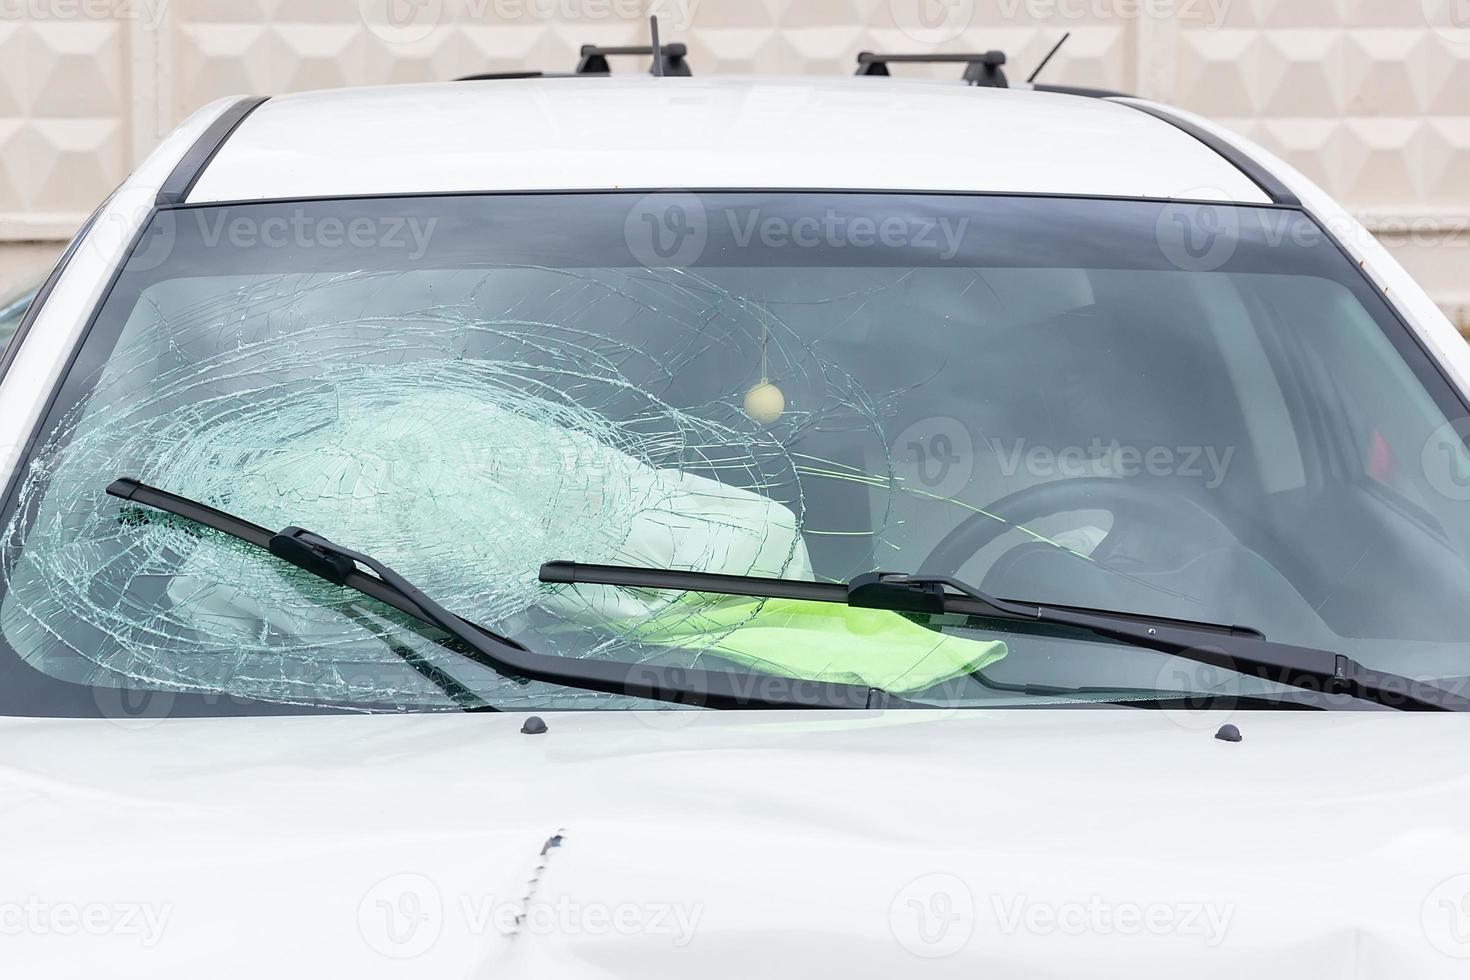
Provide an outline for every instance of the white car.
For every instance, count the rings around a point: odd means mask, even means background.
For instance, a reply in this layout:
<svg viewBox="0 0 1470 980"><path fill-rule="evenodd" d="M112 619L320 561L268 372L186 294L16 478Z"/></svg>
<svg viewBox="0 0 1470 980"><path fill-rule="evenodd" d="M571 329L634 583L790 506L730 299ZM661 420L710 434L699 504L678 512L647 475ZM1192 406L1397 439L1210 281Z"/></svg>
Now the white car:
<svg viewBox="0 0 1470 980"><path fill-rule="evenodd" d="M1135 99L869 77L843 79L618 77L487 80L218 101L186 120L102 207L59 264L0 363L0 869L0 958L14 977L749 977L1463 977L1470 968L1470 782L1455 762L1470 740L1470 464L1466 346L1421 289L1343 209L1281 160L1201 118Z"/></svg>

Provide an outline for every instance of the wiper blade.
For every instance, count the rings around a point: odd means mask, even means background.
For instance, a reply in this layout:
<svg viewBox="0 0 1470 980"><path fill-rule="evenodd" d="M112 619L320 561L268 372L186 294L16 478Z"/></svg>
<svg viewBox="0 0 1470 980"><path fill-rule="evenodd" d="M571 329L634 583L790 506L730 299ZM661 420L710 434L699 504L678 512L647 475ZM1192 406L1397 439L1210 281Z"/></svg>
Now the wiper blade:
<svg viewBox="0 0 1470 980"><path fill-rule="evenodd" d="M768 674L743 674L619 661L580 659L534 653L514 639L496 633L448 611L384 563L296 526L274 532L198 501L152 487L131 478L119 478L106 489L109 495L178 516L248 543L329 582L355 590L453 636L470 649L452 652L505 675L598 692L712 708L774 708L869 709L920 706L876 688L780 677Z"/></svg>
<svg viewBox="0 0 1470 980"><path fill-rule="evenodd" d="M1253 676L1282 685L1327 694L1345 695L1405 710L1470 711L1470 700L1439 687L1398 675L1371 670L1351 658L1330 651L1271 642L1260 631L1245 627L1167 619L1114 611L1081 609L999 599L949 576L876 572L860 576L847 583L827 583L649 568L552 562L542 565L539 578L547 583L589 584L839 603L851 606L930 615L949 614L1081 632Z"/></svg>

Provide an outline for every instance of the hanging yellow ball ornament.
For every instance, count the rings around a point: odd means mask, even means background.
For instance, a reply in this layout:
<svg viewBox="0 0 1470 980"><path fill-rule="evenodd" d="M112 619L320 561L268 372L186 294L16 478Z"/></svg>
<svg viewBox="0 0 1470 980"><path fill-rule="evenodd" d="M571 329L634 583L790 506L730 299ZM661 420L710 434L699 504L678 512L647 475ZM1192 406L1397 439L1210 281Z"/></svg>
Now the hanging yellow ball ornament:
<svg viewBox="0 0 1470 980"><path fill-rule="evenodd" d="M748 390L744 398L744 411L751 418L762 425L768 425L778 420L784 412L785 400L782 391L775 385L767 381L762 381Z"/></svg>

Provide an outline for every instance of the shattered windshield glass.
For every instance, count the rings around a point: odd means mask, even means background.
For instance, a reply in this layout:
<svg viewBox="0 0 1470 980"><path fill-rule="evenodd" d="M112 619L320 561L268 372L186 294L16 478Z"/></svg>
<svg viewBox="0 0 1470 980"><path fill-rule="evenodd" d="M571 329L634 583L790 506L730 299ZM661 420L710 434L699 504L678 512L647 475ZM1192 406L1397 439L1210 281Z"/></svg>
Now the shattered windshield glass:
<svg viewBox="0 0 1470 980"><path fill-rule="evenodd" d="M1211 259L1169 237L1182 205L884 195L584 195L398 199L186 208L160 213L101 310L7 499L0 586L4 711L74 713L96 691L155 690L208 699L204 714L298 706L383 710L457 707L420 667L434 664L496 707L647 707L644 702L506 678L453 655L456 640L212 531L105 497L110 480L127 475L275 528L298 524L388 563L456 613L548 654L743 670L870 685L946 703L1010 703L1043 686L1194 691L1202 679L1170 675L1158 654L1128 651L1102 665L1083 640L1001 633L995 624L794 602L538 583L539 565L557 559L840 582L873 569L953 572L1002 596L1256 626L1273 639L1339 650L1419 676L1465 675L1465 507L1420 458L1447 418L1448 391L1330 242L1302 242L1294 212L1240 209L1229 256ZM1442 452L1455 473L1464 447L1451 437Z"/></svg>

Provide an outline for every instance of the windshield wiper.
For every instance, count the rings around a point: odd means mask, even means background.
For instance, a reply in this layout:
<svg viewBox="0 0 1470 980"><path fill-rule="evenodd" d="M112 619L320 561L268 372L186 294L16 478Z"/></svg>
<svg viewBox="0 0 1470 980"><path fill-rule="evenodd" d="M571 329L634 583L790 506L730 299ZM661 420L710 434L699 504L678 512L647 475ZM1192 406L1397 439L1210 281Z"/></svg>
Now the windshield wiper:
<svg viewBox="0 0 1470 980"><path fill-rule="evenodd" d="M448 611L384 563L295 526L276 533L206 504L122 477L106 488L110 495L183 518L241 540L333 584L350 588L438 629L461 641L470 650L448 650L507 676L541 681L585 690L713 708L778 708L867 709L919 706L876 688L781 677L768 674L743 674L619 661L579 659L534 653L514 639L496 633Z"/></svg>
<svg viewBox="0 0 1470 980"><path fill-rule="evenodd" d="M1258 629L1160 618L1122 612L1081 609L999 599L949 576L874 572L845 583L827 583L649 568L549 562L540 569L540 581L551 583L590 584L835 603L907 613L937 615L950 614L1088 634L1261 678L1281 685L1328 694L1344 695L1404 710L1470 711L1470 699L1408 677L1371 670L1351 658L1330 651L1271 642Z"/></svg>

